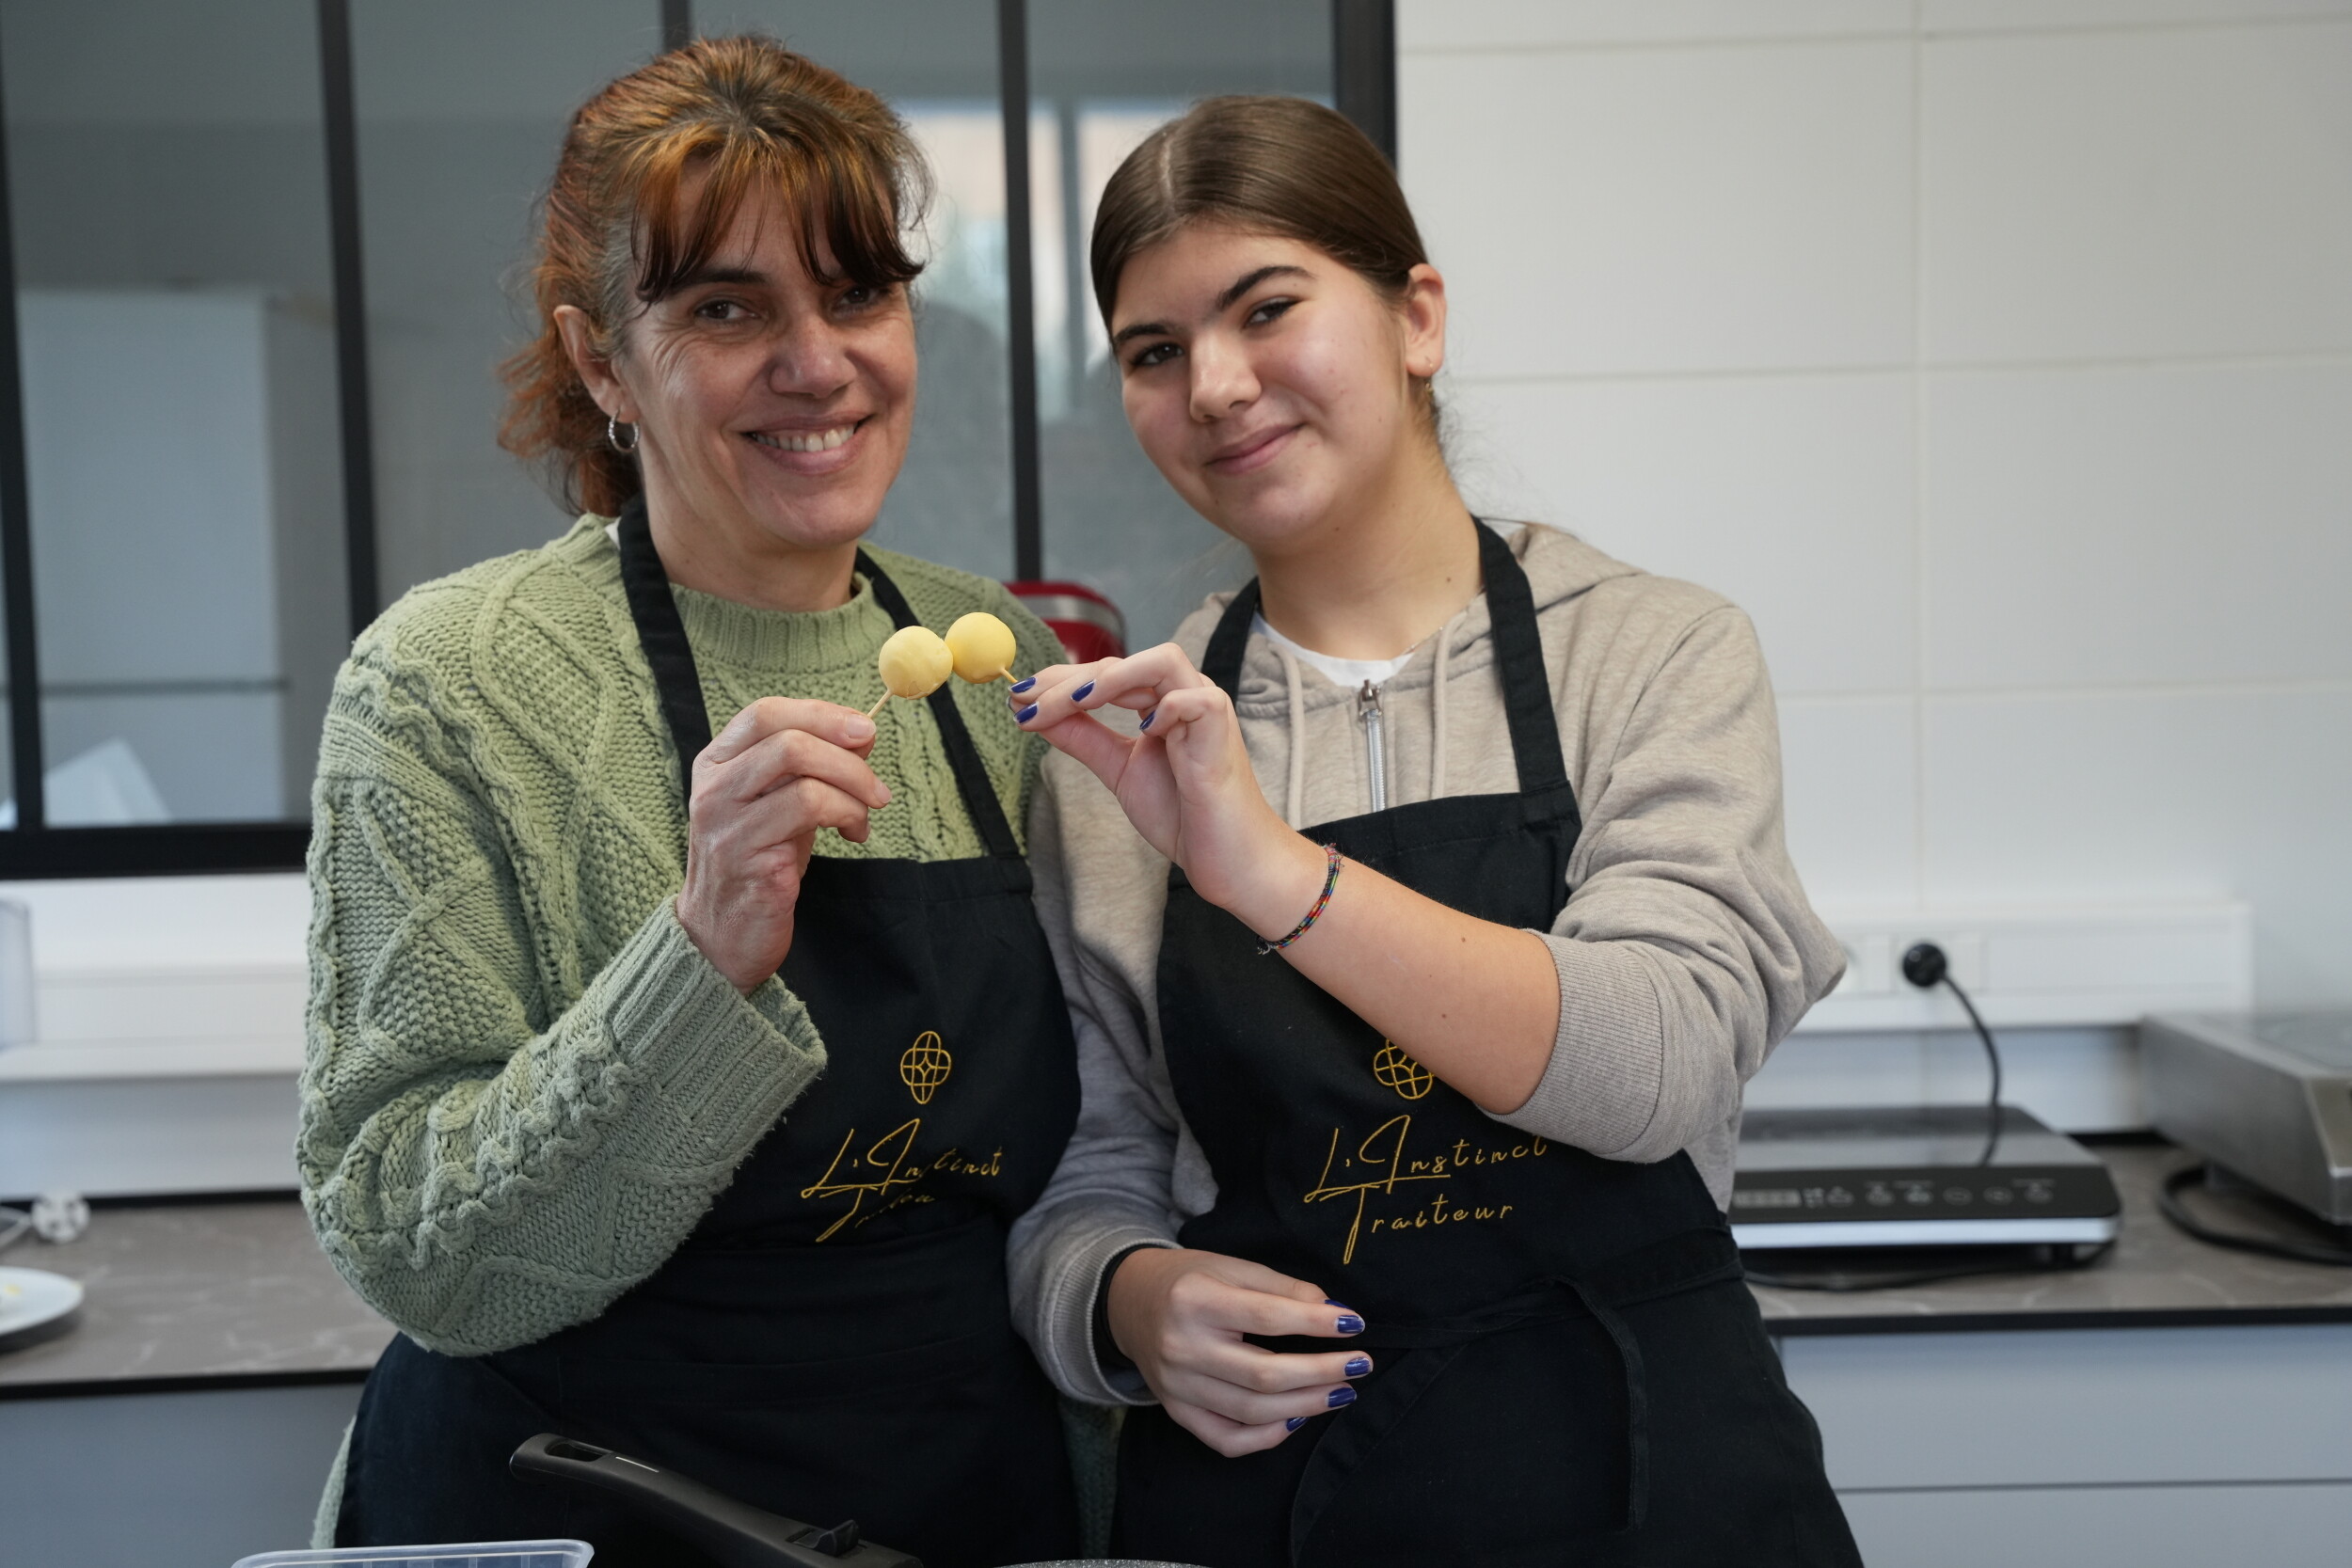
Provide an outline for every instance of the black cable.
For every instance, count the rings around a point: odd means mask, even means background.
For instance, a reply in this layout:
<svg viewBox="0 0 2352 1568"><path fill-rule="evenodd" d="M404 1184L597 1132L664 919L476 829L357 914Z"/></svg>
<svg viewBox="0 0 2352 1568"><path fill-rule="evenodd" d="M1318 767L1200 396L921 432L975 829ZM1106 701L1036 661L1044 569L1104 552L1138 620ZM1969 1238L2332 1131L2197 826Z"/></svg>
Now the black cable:
<svg viewBox="0 0 2352 1568"><path fill-rule="evenodd" d="M1947 974L1944 982L1967 1013L1985 1049L1989 1067L1990 1087L1988 1098L1988 1135L1986 1145L1977 1163L1981 1167L1991 1165L2004 1131L2004 1116L2001 1099L2003 1073L2001 1058L1994 1037L1964 990Z"/></svg>
<svg viewBox="0 0 2352 1568"><path fill-rule="evenodd" d="M2202 1162L2171 1173L2163 1182L2158 1195L2159 1211L2181 1231L2208 1244L2310 1263L2352 1268L2352 1247L2332 1247L2325 1244L2218 1230L2193 1217L2179 1196L2189 1184L2205 1180L2212 1167Z"/></svg>
<svg viewBox="0 0 2352 1568"><path fill-rule="evenodd" d="M2002 1065L1996 1042L1967 994L1950 975L1946 953L1934 942L1918 942L1905 952L1900 967L1907 981L1923 990L1931 989L1940 982L1950 990L1968 1016L1985 1050L1990 1074L1987 1144L1976 1163L1980 1168L1990 1165L2000 1142L2004 1120L2001 1101L2003 1079Z"/></svg>
<svg viewBox="0 0 2352 1568"><path fill-rule="evenodd" d="M2114 1248L2112 1239L2089 1251L2066 1257L2047 1256L2036 1261L2021 1261L2011 1255L1996 1260L1982 1260L1908 1271L1887 1271L1874 1274L1836 1273L1808 1277L1745 1270L1745 1277L1751 1283L1782 1290L1844 1293L1910 1288L1964 1278L1996 1275L2065 1272L2092 1266Z"/></svg>

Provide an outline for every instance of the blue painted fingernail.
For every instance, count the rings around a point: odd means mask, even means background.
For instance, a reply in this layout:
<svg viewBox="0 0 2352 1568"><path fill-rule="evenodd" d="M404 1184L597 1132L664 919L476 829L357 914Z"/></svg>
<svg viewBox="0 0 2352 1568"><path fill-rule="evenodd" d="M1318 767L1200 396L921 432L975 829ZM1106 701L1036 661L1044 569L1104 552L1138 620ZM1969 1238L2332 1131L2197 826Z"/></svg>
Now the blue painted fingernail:
<svg viewBox="0 0 2352 1568"><path fill-rule="evenodd" d="M1031 704L1021 708L1016 714L1016 723L1026 723L1036 716L1039 710L1039 705Z"/></svg>
<svg viewBox="0 0 2352 1568"><path fill-rule="evenodd" d="M1327 1399L1327 1408L1338 1409L1355 1402L1358 1397L1357 1390L1350 1386L1341 1386L1331 1390Z"/></svg>
<svg viewBox="0 0 2352 1568"><path fill-rule="evenodd" d="M1365 1324L1361 1317L1349 1311L1343 1310L1336 1320L1335 1332L1343 1335L1351 1335L1360 1333L1364 1330Z"/></svg>
<svg viewBox="0 0 2352 1568"><path fill-rule="evenodd" d="M1096 682L1089 680L1073 692L1071 699L1073 703L1084 701L1095 689Z"/></svg>
<svg viewBox="0 0 2352 1568"><path fill-rule="evenodd" d="M1308 1418L1304 1417L1290 1418L1285 1423L1287 1431L1294 1433L1305 1424Z"/></svg>
<svg viewBox="0 0 2352 1568"><path fill-rule="evenodd" d="M1351 1379L1363 1377L1369 1374L1373 1369L1370 1357L1359 1355L1349 1360L1343 1367L1343 1375Z"/></svg>
<svg viewBox="0 0 2352 1568"><path fill-rule="evenodd" d="M1009 690L1015 694L1025 693L1036 685L1036 677L1027 677L1012 684Z"/></svg>
<svg viewBox="0 0 2352 1568"><path fill-rule="evenodd" d="M1144 716L1139 725L1140 729L1148 730L1156 717L1156 708Z"/></svg>

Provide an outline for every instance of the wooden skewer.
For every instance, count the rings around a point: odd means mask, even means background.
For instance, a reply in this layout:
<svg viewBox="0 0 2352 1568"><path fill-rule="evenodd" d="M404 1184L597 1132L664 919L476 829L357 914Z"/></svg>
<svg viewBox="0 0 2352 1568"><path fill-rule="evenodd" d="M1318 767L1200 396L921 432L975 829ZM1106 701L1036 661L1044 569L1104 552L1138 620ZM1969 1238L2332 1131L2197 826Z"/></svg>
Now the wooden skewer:
<svg viewBox="0 0 2352 1568"><path fill-rule="evenodd" d="M876 719L882 708L891 699L894 694L886 689L884 693L866 712L866 716L870 720ZM1013 678L1013 672L1009 665L984 679L987 683L998 680L1009 680Z"/></svg>

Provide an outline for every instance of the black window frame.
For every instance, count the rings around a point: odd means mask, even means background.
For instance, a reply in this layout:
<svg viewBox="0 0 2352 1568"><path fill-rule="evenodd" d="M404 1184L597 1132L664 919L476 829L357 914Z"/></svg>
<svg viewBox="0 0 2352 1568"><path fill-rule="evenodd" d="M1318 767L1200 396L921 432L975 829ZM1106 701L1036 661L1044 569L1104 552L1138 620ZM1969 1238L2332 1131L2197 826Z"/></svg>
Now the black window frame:
<svg viewBox="0 0 2352 1568"><path fill-rule="evenodd" d="M0 607L6 614L5 672L16 826L0 830L0 879L122 877L289 870L303 866L311 830L307 822L170 823L135 826L56 827L46 822L45 756L5 90L0 87ZM342 453L346 597L355 638L383 609L376 551L373 452L349 0L316 0ZM1013 560L1017 578L1043 577L1029 153L1027 0L994 0L998 33L998 89L1005 127ZM1331 0L1334 102L1395 161L1396 101L1393 0ZM655 0L664 47L675 47L692 38L691 0Z"/></svg>

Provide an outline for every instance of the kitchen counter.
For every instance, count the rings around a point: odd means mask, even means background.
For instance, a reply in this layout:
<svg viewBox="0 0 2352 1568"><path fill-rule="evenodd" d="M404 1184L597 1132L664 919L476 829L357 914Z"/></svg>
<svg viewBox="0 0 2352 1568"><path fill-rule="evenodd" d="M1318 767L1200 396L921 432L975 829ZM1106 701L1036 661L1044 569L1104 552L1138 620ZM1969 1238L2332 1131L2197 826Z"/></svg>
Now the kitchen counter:
<svg viewBox="0 0 2352 1568"><path fill-rule="evenodd" d="M290 1197L99 1209L84 1239L60 1246L21 1241L0 1261L78 1277L88 1290L77 1324L64 1336L0 1354L0 1399L361 1382L393 1330L352 1294L318 1249L298 1203ZM2159 1142L2100 1145L2124 1198L2122 1233L2111 1254L2084 1270L1964 1279L1909 1289L1842 1294L1755 1288L1769 1329L1775 1337L2352 1322L2352 1272L2214 1248L2175 1231L2155 1210L2160 1178L2191 1157ZM2230 1200L2206 1199L2203 1209L2234 1225L2260 1221L2260 1214Z"/></svg>
<svg viewBox="0 0 2352 1568"><path fill-rule="evenodd" d="M75 1326L60 1337L0 1354L0 1400L99 1393L156 1392L362 1381L393 1331L352 1293L321 1252L298 1203L291 1196L97 1209L83 1238L59 1246L24 1239L0 1254L0 1264L46 1270L81 1280L87 1292Z"/></svg>
<svg viewBox="0 0 2352 1568"><path fill-rule="evenodd" d="M2163 1176L2194 1161L2188 1152L2153 1139L2100 1143L2092 1149L2108 1164L2123 1202L2122 1231L2111 1252L2089 1267L2051 1273L1990 1275L1910 1288L1839 1293L1754 1287L1770 1332L1776 1337L2352 1322L2352 1269L2303 1263L2212 1246L2183 1234L2158 1212L2157 1196ZM2316 1226L2290 1233L2261 1202L2191 1192L2195 1212L2233 1229L2321 1240ZM1750 1259L1767 1269L1766 1254Z"/></svg>

